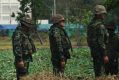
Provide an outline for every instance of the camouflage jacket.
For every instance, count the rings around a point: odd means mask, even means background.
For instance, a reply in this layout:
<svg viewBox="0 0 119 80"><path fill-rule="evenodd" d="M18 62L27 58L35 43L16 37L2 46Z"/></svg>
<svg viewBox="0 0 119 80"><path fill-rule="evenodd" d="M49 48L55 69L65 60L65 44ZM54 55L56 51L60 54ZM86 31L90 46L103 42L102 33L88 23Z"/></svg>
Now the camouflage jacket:
<svg viewBox="0 0 119 80"><path fill-rule="evenodd" d="M118 57L119 53L119 35L114 33L110 34L109 37L107 47L107 51L110 57L110 58L114 58Z"/></svg>
<svg viewBox="0 0 119 80"><path fill-rule="evenodd" d="M106 49L106 45L108 40L108 34L106 29L102 20L98 20L94 18L90 24L89 25L87 29L87 41L90 48L97 48L100 49L98 48L105 50Z"/></svg>
<svg viewBox="0 0 119 80"><path fill-rule="evenodd" d="M29 35L29 34L23 32L20 28L21 27L17 27L17 28L14 32L12 38L13 47L13 51L15 58L15 60L19 61L23 60L28 61L32 61L32 55L31 54L37 51L36 50L36 49L34 44L30 36Z"/></svg>
<svg viewBox="0 0 119 80"><path fill-rule="evenodd" d="M50 45L51 52L52 54L52 58L55 59L60 59L62 57L70 58L69 49L71 49L72 48L71 43L68 36L66 32L62 27L61 29L61 26L57 24L53 24L55 25L52 25L49 31L49 35Z"/></svg>

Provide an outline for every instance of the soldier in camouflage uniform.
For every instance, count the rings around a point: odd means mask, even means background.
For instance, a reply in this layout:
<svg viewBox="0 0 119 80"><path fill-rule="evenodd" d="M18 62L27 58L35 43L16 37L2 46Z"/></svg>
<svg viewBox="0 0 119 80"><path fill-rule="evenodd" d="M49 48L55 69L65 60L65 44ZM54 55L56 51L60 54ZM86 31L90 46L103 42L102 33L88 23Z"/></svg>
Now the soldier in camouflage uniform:
<svg viewBox="0 0 119 80"><path fill-rule="evenodd" d="M57 14L53 16L52 19L53 24L50 29L49 32L50 50L51 48L51 59L53 67L53 72L55 75L59 75L60 73L64 73L64 69L67 62L67 59L70 59L70 56L69 49L72 49L71 44L71 43L67 34L64 28L64 22L65 20L63 16L59 14Z"/></svg>
<svg viewBox="0 0 119 80"><path fill-rule="evenodd" d="M119 47L119 35L115 33L115 27L116 29L115 25L116 26L114 22L112 21L110 22L109 20L109 24L107 26L108 31L109 35L108 41L107 50L109 54L108 53L109 59L109 63L107 69L107 74L111 73L109 74L113 75L117 75L118 73L118 61Z"/></svg>
<svg viewBox="0 0 119 80"><path fill-rule="evenodd" d="M24 17L24 18L20 20L20 23L14 32L12 38L13 47L13 51L15 58L15 64L17 76L17 80L20 80L20 78L28 74L29 62L32 62L32 55L35 51L36 52L35 46L31 38L31 36L29 32L30 32L30 30L33 26L31 19Z"/></svg>
<svg viewBox="0 0 119 80"><path fill-rule="evenodd" d="M97 77L101 76L102 70L103 67L104 69L104 62L107 63L108 61L108 56L106 54L106 50L107 38L108 34L107 36L107 31L104 25L103 21L107 12L106 11L105 7L101 5L97 5L94 10L95 10L95 16L89 25L87 29L87 41L91 51L91 55L93 59L94 68L95 76L96 77Z"/></svg>

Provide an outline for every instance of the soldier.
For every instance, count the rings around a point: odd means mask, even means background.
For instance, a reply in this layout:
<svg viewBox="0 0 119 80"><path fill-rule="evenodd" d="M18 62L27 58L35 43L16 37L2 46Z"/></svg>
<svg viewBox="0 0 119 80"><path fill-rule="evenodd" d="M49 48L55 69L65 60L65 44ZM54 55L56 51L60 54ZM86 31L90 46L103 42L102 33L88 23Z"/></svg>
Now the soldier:
<svg viewBox="0 0 119 80"><path fill-rule="evenodd" d="M103 20L104 20L107 13L107 12L104 6L102 5L97 5L94 10L95 10L94 12L95 16L89 25L87 29L87 38L88 46L89 46L91 51L91 55L93 59L93 63L94 67L95 77L100 77L102 72L102 68L104 68L104 63L108 63L108 59L109 60L107 55L106 52L107 35L107 31L104 25Z"/></svg>
<svg viewBox="0 0 119 80"><path fill-rule="evenodd" d="M115 25L116 26L114 22L113 21L109 22L109 24L107 26L108 31L109 35L108 41L107 50L109 54L108 57L109 55L109 62L107 70L108 68L107 73L108 75L110 73L112 75L117 75L118 73L118 61L119 47L119 35L115 33L115 27L116 29Z"/></svg>
<svg viewBox="0 0 119 80"><path fill-rule="evenodd" d="M20 22L20 23L14 32L12 38L13 47L13 51L15 58L15 64L16 70L17 80L18 80L22 79L20 78L23 77L28 74L29 62L32 62L32 55L35 51L36 52L35 46L31 38L31 37L30 33L29 33L32 27L33 27L33 23L31 19L26 17L25 17L21 19Z"/></svg>
<svg viewBox="0 0 119 80"><path fill-rule="evenodd" d="M67 62L67 59L70 59L70 56L69 49L72 49L71 44L71 43L67 34L64 28L64 24L65 20L63 16L59 14L57 14L53 16L52 19L53 24L50 29L49 32L50 50L51 48L51 59L53 67L53 73L58 76L59 76L60 72L62 75L64 72L65 66Z"/></svg>

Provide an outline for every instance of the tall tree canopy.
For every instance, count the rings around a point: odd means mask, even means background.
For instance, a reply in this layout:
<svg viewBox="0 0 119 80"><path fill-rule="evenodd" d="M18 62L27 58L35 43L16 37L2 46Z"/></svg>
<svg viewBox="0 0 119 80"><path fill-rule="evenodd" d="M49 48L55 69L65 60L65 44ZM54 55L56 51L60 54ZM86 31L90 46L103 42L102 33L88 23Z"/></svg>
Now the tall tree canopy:
<svg viewBox="0 0 119 80"><path fill-rule="evenodd" d="M47 17L46 12L48 14L49 13L49 9L47 9L43 1L45 0L18 0L20 3L19 11L20 10L18 13L18 18L17 16L18 21L21 17L25 16L25 14L30 13L32 13L32 17L34 21L35 19L35 21L39 19L43 19ZM44 14L46 15L43 15Z"/></svg>
<svg viewBox="0 0 119 80"><path fill-rule="evenodd" d="M108 10L114 9L118 7L119 7L119 0L106 0L105 2L105 6L106 6Z"/></svg>
<svg viewBox="0 0 119 80"><path fill-rule="evenodd" d="M119 2L118 0L57 0L56 1L56 12L64 15L67 19L68 20L72 22L81 22L87 24L89 20L89 16L90 18L92 8L97 4L100 4L105 3L106 7L109 9L115 6L118 6L118 3L116 3ZM24 13L29 13L27 12L32 11L32 16L35 21L39 19L50 19L51 15L53 15L54 4L54 0L17 0L19 1L21 6L20 6L19 10L20 8L20 12L18 14L18 20L21 16L22 17L26 14ZM114 1L118 1L116 2ZM113 5L112 3L113 1Z"/></svg>

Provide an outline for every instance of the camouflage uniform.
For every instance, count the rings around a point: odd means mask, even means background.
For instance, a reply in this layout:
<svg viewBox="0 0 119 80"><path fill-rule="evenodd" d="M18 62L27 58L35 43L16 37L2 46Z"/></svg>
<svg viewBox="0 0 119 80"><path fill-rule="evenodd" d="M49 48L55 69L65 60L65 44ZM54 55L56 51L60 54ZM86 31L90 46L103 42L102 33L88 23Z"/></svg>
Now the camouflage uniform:
<svg viewBox="0 0 119 80"><path fill-rule="evenodd" d="M95 75L97 77L101 76L102 66L104 69L104 59L103 58L106 54L105 55L106 51L107 36L107 30L105 28L103 21L101 19L93 18L92 22L90 23L87 29L87 38L88 46L90 47L91 53L93 60ZM95 14L97 13L98 14L102 14L98 12L100 10L97 10ZM100 7L101 6L97 7L100 8ZM104 12L103 10L102 13Z"/></svg>
<svg viewBox="0 0 119 80"><path fill-rule="evenodd" d="M51 55L51 59L53 67L53 71L56 76L58 74L59 76L59 73L63 73L64 72L64 68L62 68L60 63L62 59L64 59L66 64L68 58L69 59L70 59L70 55L69 50L71 47L71 43L67 34L65 30L62 28L61 27L59 24L55 23L55 24L52 25L49 31L49 37L50 43ZM54 21L56 22L56 20Z"/></svg>
<svg viewBox="0 0 119 80"><path fill-rule="evenodd" d="M20 25L18 25L18 26L14 32L12 38L13 47L13 51L15 58L15 64L17 76L17 80L21 79L20 78L20 77L24 76L28 74L29 62L32 62L32 53L36 52L35 46L33 42L29 33L30 32L26 32L22 30L25 26L26 28L26 25L22 24ZM25 66L22 68L16 65L21 61L23 61Z"/></svg>
<svg viewBox="0 0 119 80"><path fill-rule="evenodd" d="M115 33L114 34L115 29L115 25L107 25L108 33L109 33L109 37L108 41L107 50L109 54L108 53L109 59L109 63L107 69L108 67L107 74L111 73L111 75L117 75L118 73L118 61L119 47L119 35ZM109 24L110 24L110 23L109 22Z"/></svg>

